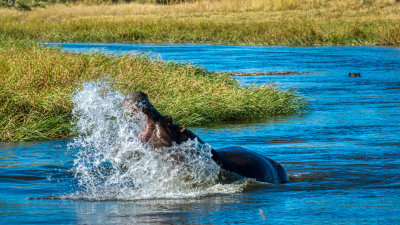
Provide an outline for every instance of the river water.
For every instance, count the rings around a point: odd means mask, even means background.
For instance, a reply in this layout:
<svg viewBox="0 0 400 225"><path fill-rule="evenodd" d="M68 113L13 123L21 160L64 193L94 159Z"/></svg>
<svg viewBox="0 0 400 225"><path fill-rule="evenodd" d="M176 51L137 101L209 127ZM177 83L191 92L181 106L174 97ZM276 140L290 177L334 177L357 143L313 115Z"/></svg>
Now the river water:
<svg viewBox="0 0 400 225"><path fill-rule="evenodd" d="M400 224L400 127L400 49L381 47L315 47L309 48L206 45L90 44L62 44L66 51L81 52L96 51L135 54L142 52L161 59L198 64L209 70L244 72L299 70L300 75L236 77L241 83L275 84L284 89L293 87L309 99L310 112L301 115L278 117L258 122L229 124L191 129L214 148L238 145L266 155L282 164L293 181L283 185L260 184L244 181L233 184L213 184L211 188L198 189L185 192L183 188L177 193L148 187L142 193L125 191L128 186L120 186L114 183L114 192L81 193L79 189L85 170L80 170L82 164L82 154L93 154L83 150L83 143L99 142L100 149L105 144L98 139L83 139L20 143L4 143L0 147L0 224L33 224L37 223L58 224L175 224L180 223L203 224L242 224L255 223L278 224ZM91 95L82 92L82 98L76 98L77 108L89 104L82 99L92 99ZM90 84L85 91L92 94L97 84ZM349 77L348 73L361 73L361 77ZM116 93L110 100L110 104L119 97ZM163 180L161 186L169 186L168 181ZM105 110L110 110L103 106L95 105ZM264 219L259 210L266 214Z"/></svg>

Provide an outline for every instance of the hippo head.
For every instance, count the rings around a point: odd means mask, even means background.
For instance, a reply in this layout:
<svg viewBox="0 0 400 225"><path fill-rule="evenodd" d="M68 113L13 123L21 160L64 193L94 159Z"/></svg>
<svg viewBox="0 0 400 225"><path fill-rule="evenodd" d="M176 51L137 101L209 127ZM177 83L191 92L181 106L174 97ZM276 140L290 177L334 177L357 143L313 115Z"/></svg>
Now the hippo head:
<svg viewBox="0 0 400 225"><path fill-rule="evenodd" d="M123 102L123 106L127 109L132 113L143 113L145 117L145 128L143 132L139 135L139 139L143 142L151 144L155 148L168 147L173 145L173 143L180 144L188 140L197 138L200 143L204 143L193 133L187 129L183 126L179 126L175 124L170 116L162 116L153 106L149 101L147 96L145 93L138 91L134 91L127 95Z"/></svg>

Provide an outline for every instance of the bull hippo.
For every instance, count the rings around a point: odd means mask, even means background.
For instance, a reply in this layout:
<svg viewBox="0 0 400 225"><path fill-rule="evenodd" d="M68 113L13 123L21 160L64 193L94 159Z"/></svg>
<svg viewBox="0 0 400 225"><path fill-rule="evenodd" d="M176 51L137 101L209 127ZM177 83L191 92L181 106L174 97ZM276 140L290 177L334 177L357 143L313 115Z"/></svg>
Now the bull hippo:
<svg viewBox="0 0 400 225"><path fill-rule="evenodd" d="M139 135L139 139L143 142L148 143L156 149L164 147L171 147L173 143L180 144L190 139L197 139L199 143L204 144L204 142L195 134L183 126L179 126L175 124L170 116L162 116L153 106L149 101L145 93L138 91L134 91L127 95L123 102L123 106L133 113L143 112L145 119L145 130ZM255 179L258 181L272 183L284 183L290 181L285 170L281 165L265 156L241 147L226 147L228 148L214 149L211 150L212 158L221 168L238 174L242 176Z"/></svg>

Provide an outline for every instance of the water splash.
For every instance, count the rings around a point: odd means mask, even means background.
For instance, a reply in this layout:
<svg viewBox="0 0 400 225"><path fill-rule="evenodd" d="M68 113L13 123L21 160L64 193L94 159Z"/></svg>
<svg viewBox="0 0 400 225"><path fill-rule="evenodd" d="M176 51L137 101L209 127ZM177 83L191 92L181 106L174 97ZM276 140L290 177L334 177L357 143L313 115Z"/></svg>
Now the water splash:
<svg viewBox="0 0 400 225"><path fill-rule="evenodd" d="M124 95L112 89L106 81L87 82L73 97L74 108L73 115L76 120L76 127L80 135L73 140L69 147L79 149L75 160L73 168L79 191L64 197L71 199L100 200L131 200L142 199L195 197L217 193L228 193L242 191L249 181L233 182L227 185L220 182L224 173L211 158L211 146L201 144L194 140L170 147L157 150L139 140L139 134L145 129L144 116L140 114L131 115L122 106ZM173 160L177 157L183 159L179 164Z"/></svg>

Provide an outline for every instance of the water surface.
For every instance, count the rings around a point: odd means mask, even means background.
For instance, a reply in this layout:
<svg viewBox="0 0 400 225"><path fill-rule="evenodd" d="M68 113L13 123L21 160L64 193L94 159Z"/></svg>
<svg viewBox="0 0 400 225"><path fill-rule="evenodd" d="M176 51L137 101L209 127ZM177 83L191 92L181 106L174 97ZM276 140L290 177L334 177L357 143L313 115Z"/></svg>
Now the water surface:
<svg viewBox="0 0 400 225"><path fill-rule="evenodd" d="M209 70L244 72L298 70L301 75L276 76L236 77L244 84L257 82L257 84L273 83L283 88L295 88L309 99L311 111L303 115L273 118L269 120L249 123L230 124L193 129L201 138L216 148L232 145L239 145L268 156L281 163L294 181L284 185L264 185L234 193L224 192L191 198L177 199L171 198L128 201L116 200L100 201L41 199L48 196L58 197L75 191L77 181L71 169L78 150L66 147L71 140L9 144L2 145L0 155L0 224L32 223L67 224L126 224L139 223L174 224L178 223L209 224L246 224L250 223L285 224L395 224L400 222L400 160L398 156L400 152L400 52L398 48L375 47L317 47L313 48L195 45L63 44L64 50L77 52L98 51L136 54L142 51L162 59L199 64ZM360 78L348 78L348 72L362 73ZM266 216L265 222L259 214L261 208Z"/></svg>

